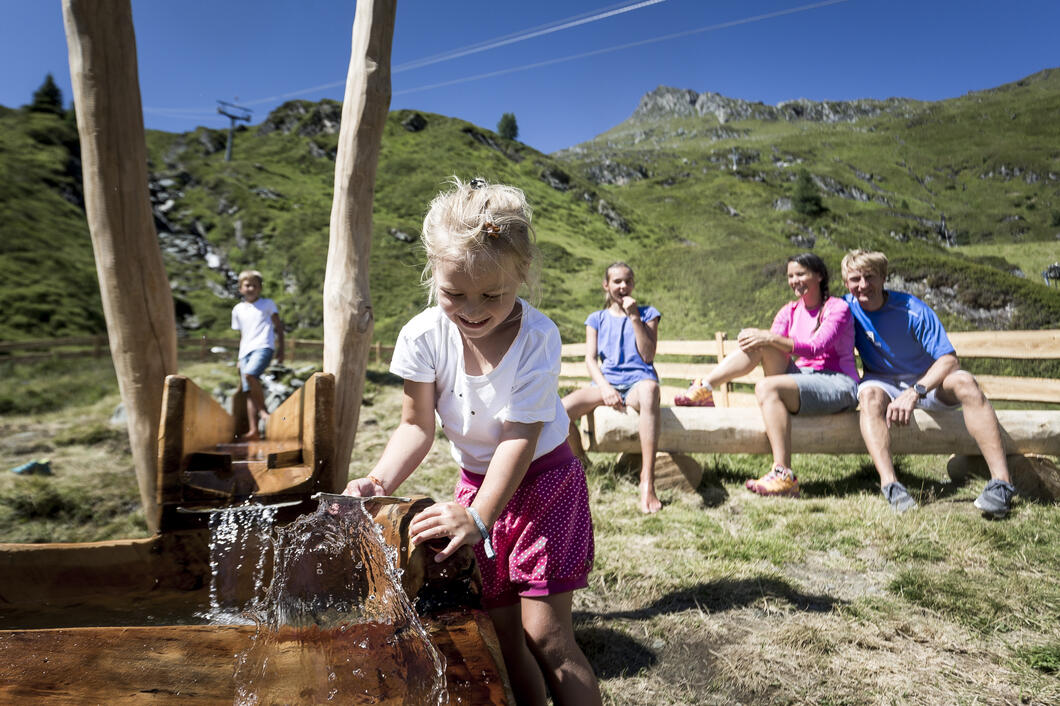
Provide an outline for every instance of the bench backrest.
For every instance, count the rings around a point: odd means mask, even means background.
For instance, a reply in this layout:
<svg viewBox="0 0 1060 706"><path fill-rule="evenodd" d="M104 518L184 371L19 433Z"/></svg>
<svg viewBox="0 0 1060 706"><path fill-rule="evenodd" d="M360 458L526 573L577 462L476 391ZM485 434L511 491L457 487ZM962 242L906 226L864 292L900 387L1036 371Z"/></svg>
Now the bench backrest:
<svg viewBox="0 0 1060 706"><path fill-rule="evenodd" d="M727 339L725 332L718 332L713 340L686 341L660 340L657 347L655 366L661 381L663 405L671 405L674 395L685 390L690 380L708 375L721 358L739 348L736 341ZM1060 360L1060 330L1033 330L1029 331L990 331L952 332L948 334L960 359L987 358L1030 360ZM994 400L1060 403L1060 379L991 375L976 375L987 397ZM560 384L566 386L588 385L588 373L584 360L586 345L582 343L563 344ZM724 389L715 391L715 404L724 407L748 407L756 404L753 392L739 391L731 384ZM763 377L759 367L748 375L733 382L752 385Z"/></svg>

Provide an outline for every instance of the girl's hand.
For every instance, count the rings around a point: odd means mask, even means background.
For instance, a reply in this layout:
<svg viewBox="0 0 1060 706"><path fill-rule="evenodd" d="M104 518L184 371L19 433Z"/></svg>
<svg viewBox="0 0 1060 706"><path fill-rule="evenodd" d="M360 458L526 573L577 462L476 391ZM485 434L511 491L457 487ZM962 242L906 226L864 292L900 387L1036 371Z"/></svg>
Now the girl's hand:
<svg viewBox="0 0 1060 706"><path fill-rule="evenodd" d="M745 328L739 332L737 341L739 346L742 351L747 352L752 351L765 346L769 344L771 337L771 332L765 330L754 328Z"/></svg>
<svg viewBox="0 0 1060 706"><path fill-rule="evenodd" d="M609 385L606 389L601 389L603 404L618 411L622 411L625 406L620 395L614 388Z"/></svg>
<svg viewBox="0 0 1060 706"><path fill-rule="evenodd" d="M369 497L379 495L382 489L368 477L351 480L341 494L344 495L358 497Z"/></svg>
<svg viewBox="0 0 1060 706"><path fill-rule="evenodd" d="M639 310L637 307L637 301L632 297L627 295L622 298L621 305L622 309L628 317L639 318Z"/></svg>
<svg viewBox="0 0 1060 706"><path fill-rule="evenodd" d="M447 559L461 546L466 545L473 546L483 539L467 508L455 502L445 502L432 505L417 515L409 525L409 538L414 546L432 540L448 540L446 547L435 555L435 562L441 562Z"/></svg>

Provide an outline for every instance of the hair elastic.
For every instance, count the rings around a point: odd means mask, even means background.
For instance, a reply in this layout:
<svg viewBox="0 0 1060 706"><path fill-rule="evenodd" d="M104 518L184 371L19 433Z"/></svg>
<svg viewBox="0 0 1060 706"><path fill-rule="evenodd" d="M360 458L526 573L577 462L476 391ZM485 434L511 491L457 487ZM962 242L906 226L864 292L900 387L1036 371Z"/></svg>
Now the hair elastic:
<svg viewBox="0 0 1060 706"><path fill-rule="evenodd" d="M489 531L485 525L478 512L472 507L468 507L467 510L474 521L481 535L484 546L484 551L487 558L492 559L496 556L492 545Z"/></svg>

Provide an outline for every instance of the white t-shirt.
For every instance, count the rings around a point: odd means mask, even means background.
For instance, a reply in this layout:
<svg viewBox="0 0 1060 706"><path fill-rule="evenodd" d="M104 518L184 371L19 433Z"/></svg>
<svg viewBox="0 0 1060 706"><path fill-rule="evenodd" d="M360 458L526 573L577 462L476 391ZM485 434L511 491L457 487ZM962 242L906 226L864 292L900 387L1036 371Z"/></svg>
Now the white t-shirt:
<svg viewBox="0 0 1060 706"><path fill-rule="evenodd" d="M232 329L241 331L241 338L238 356L241 359L250 352L265 348L275 349L275 335L272 319L273 314L278 314L278 309L273 301L268 298L259 298L252 303L243 301L234 306L232 312Z"/></svg>
<svg viewBox="0 0 1060 706"><path fill-rule="evenodd" d="M475 473L484 474L499 442L504 421L523 423L544 422L534 455L535 460L561 444L568 437L569 421L557 390L561 356L561 341L557 327L550 319L520 299L522 310L520 331L498 366L485 375L473 376L465 372L463 346L458 329L437 306L423 311L406 324L399 334L390 368L391 372L411 381L436 383L436 415L450 443L452 456L461 467Z"/></svg>

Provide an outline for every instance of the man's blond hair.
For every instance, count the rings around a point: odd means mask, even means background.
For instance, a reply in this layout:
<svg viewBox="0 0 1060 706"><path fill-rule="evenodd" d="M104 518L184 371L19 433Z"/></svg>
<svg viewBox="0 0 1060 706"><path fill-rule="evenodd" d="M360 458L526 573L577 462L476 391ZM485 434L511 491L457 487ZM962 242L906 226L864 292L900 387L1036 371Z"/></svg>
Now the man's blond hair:
<svg viewBox="0 0 1060 706"><path fill-rule="evenodd" d="M883 280L887 278L888 264L888 258L884 253L877 251L872 251L857 249L847 253L841 261L841 272L845 280L849 273L856 270L861 271L867 270L876 274Z"/></svg>

